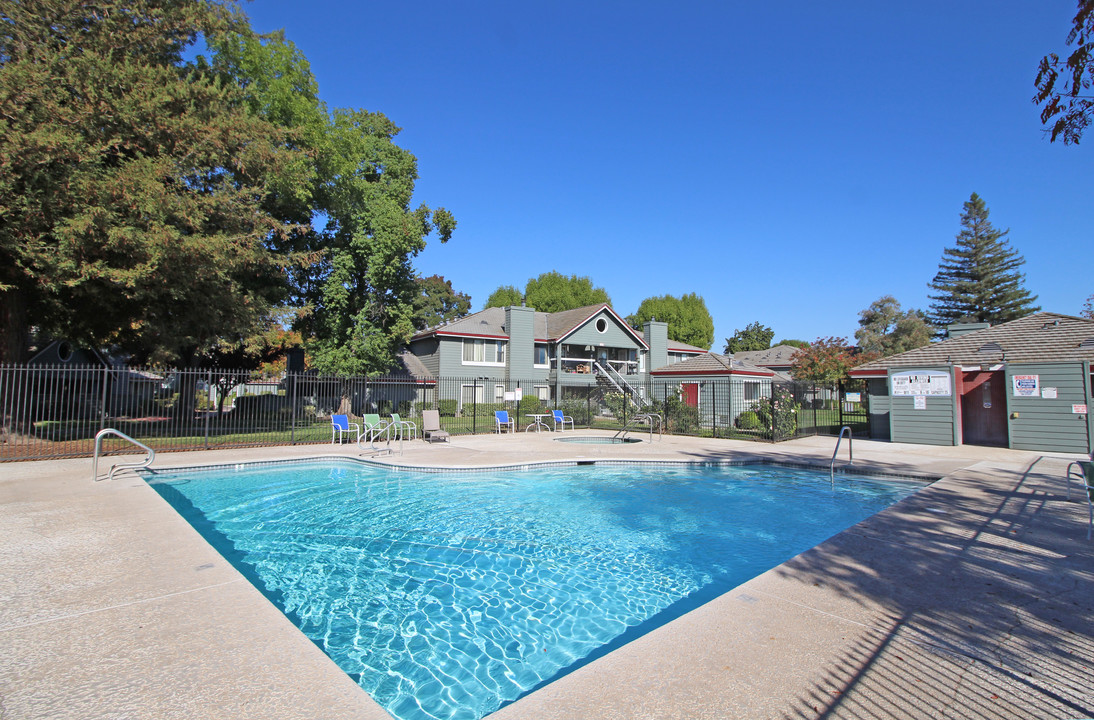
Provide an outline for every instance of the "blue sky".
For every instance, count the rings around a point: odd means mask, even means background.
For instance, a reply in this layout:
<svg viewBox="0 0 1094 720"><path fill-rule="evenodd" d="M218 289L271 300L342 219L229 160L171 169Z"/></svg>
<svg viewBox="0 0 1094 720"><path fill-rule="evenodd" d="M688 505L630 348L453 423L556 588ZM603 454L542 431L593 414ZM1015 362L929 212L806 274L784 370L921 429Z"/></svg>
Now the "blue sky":
<svg viewBox="0 0 1094 720"><path fill-rule="evenodd" d="M996 227L1010 229L1009 242L1025 257L1026 286L1045 310L1077 315L1093 291L1094 211L1090 190L1092 136L1080 147L1048 143L1032 101L1037 63L1046 52L1063 52L1076 0L875 2L497 2L493 1L362 3L256 0L243 7L260 33L281 28L309 59L327 105L381 111L404 129L397 141L420 160L415 202L449 208L460 223L450 243L433 242L414 262L421 275L443 274L480 309L491 290L552 270L591 277L624 316L650 295L702 294L715 322L715 351L737 330L756 320L774 329L778 338L853 337L861 309L890 293L906 308L927 308L928 287L946 247L953 246L963 202L975 191L985 199Z"/></svg>

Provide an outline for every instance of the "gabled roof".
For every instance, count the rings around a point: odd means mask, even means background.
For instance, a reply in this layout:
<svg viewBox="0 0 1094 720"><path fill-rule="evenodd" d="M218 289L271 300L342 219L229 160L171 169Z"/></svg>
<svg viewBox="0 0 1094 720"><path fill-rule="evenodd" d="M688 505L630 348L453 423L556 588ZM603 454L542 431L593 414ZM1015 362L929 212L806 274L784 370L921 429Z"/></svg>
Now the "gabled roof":
<svg viewBox="0 0 1094 720"><path fill-rule="evenodd" d="M669 352L682 353L696 353L696 354L709 352L708 350L682 342L668 339L667 349Z"/></svg>
<svg viewBox="0 0 1094 720"><path fill-rule="evenodd" d="M1009 322L972 332L923 347L861 365L851 370L851 376L885 375L890 368L957 365L977 365L1019 362L1052 362L1094 360L1094 320L1047 312L1040 312Z"/></svg>
<svg viewBox="0 0 1094 720"><path fill-rule="evenodd" d="M546 314L548 319L548 334L546 339L556 342L560 342L573 333L602 311L607 311L632 338L643 348L649 348L643 337L636 331L606 303L554 313Z"/></svg>
<svg viewBox="0 0 1094 720"><path fill-rule="evenodd" d="M734 357L706 351L704 354L652 370L651 375L661 376L670 375L749 375L769 378L775 374L767 368L760 367Z"/></svg>
<svg viewBox="0 0 1094 720"><path fill-rule="evenodd" d="M643 347L647 347L643 337L631 328L608 304L599 304L553 313L533 312L533 337L540 342L559 342L582 326L601 311L606 310ZM477 337L507 339L509 334L505 328L505 308L493 307L425 330L410 338L416 340L431 336Z"/></svg>
<svg viewBox="0 0 1094 720"><path fill-rule="evenodd" d="M792 357L800 348L788 345L778 345L765 350L735 352L733 357L764 367L789 367L793 362Z"/></svg>

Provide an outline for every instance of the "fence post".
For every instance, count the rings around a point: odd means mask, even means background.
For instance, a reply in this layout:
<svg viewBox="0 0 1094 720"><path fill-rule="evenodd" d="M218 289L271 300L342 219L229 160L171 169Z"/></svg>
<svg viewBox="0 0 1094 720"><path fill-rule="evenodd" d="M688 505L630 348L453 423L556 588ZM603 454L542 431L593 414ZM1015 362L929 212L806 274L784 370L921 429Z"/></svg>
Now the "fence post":
<svg viewBox="0 0 1094 720"><path fill-rule="evenodd" d="M472 394L473 398L473 415L472 434L477 434L477 378L473 378L473 390Z"/></svg>
<svg viewBox="0 0 1094 720"><path fill-rule="evenodd" d="M716 400L718 380L716 378L711 384L711 388L712 394L711 399L712 421L712 437L717 439L717 417L718 419Z"/></svg>
<svg viewBox="0 0 1094 720"><path fill-rule="evenodd" d="M814 435L818 434L817 427L817 396L818 392L815 382L812 386L813 421Z"/></svg>
<svg viewBox="0 0 1094 720"><path fill-rule="evenodd" d="M203 411L205 416L204 429L204 449L208 450L210 448L209 443L209 432L210 414L208 411L208 406ZM206 379L206 401L208 402L210 390L212 386L212 370L207 368Z"/></svg>
<svg viewBox="0 0 1094 720"><path fill-rule="evenodd" d="M291 381L291 414L290 437L290 444L295 446L295 431L297 419L297 376L294 372L289 375Z"/></svg>
<svg viewBox="0 0 1094 720"><path fill-rule="evenodd" d="M100 424L99 431L105 429L107 417L107 393L109 378L109 370L105 365L102 369L102 386L100 412ZM128 367L125 369L128 371Z"/></svg>
<svg viewBox="0 0 1094 720"><path fill-rule="evenodd" d="M839 427L842 428L844 424L844 416L843 401L844 389L843 382L841 379L837 384L837 397L836 397L838 408Z"/></svg>

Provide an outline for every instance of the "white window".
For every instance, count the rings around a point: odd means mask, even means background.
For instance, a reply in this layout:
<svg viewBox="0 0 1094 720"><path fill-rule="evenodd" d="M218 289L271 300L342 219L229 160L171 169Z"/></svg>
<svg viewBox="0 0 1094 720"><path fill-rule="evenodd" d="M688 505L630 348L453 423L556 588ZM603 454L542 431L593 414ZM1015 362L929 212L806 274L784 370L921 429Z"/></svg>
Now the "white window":
<svg viewBox="0 0 1094 720"><path fill-rule="evenodd" d="M538 367L549 367L548 350L548 346L545 344L540 344L538 343L534 345L534 365Z"/></svg>
<svg viewBox="0 0 1094 720"><path fill-rule="evenodd" d="M483 402L485 384L476 384L472 385L462 385L461 400L461 405L469 405L473 403L479 403Z"/></svg>
<svg viewBox="0 0 1094 720"><path fill-rule="evenodd" d="M543 385L534 386L534 388L537 398L542 401L549 401L550 397L550 390L549 386Z"/></svg>
<svg viewBox="0 0 1094 720"><path fill-rule="evenodd" d="M504 365L506 343L502 341L475 339L464 339L462 362L466 365Z"/></svg>
<svg viewBox="0 0 1094 720"><path fill-rule="evenodd" d="M505 385L501 384L496 384L495 389L494 398L495 402L504 402L505 398Z"/></svg>
<svg viewBox="0 0 1094 720"><path fill-rule="evenodd" d="M756 401L761 397L760 393L761 383L756 381L746 381L744 384L744 401L749 402Z"/></svg>
<svg viewBox="0 0 1094 720"><path fill-rule="evenodd" d="M600 333L606 332L607 326L608 324L605 318L601 317L596 320L595 325L596 330Z"/></svg>

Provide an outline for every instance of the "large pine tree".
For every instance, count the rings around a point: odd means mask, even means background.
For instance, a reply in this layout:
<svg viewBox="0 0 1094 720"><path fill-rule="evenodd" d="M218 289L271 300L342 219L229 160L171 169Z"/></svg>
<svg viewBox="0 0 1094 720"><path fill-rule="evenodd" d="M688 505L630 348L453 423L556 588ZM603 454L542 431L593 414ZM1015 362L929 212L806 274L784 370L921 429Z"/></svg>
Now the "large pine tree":
<svg viewBox="0 0 1094 720"><path fill-rule="evenodd" d="M1024 288L1024 274L1017 270L1025 261L1005 238L1009 230L998 231L989 220L989 210L982 199L974 192L963 207L961 222L962 229L956 237L956 248L945 248L938 272L928 287L937 294L927 296L932 300L927 321L939 328L958 322L986 322L994 325L1016 319L1041 309L1033 303L1037 299Z"/></svg>

